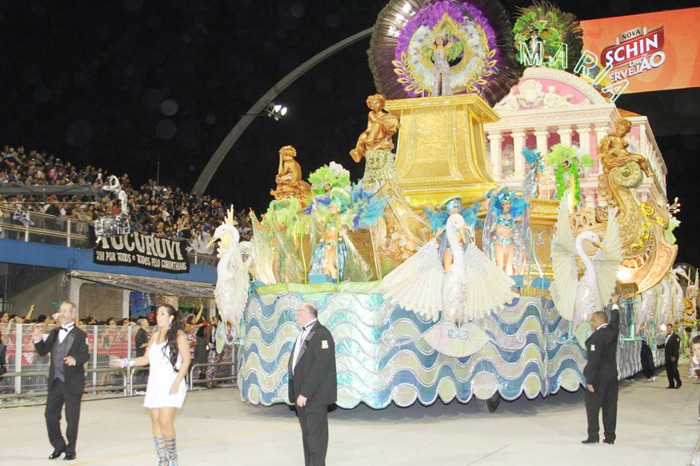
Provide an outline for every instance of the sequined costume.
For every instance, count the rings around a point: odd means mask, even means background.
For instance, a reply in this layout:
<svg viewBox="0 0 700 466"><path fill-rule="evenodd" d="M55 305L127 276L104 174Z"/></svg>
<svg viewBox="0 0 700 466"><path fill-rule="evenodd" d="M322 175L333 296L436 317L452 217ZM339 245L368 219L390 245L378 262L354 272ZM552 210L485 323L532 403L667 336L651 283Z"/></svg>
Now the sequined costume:
<svg viewBox="0 0 700 466"><path fill-rule="evenodd" d="M445 46L438 46L434 52L434 79L432 92L432 96L453 95L450 83L450 67L447 58L447 51Z"/></svg>

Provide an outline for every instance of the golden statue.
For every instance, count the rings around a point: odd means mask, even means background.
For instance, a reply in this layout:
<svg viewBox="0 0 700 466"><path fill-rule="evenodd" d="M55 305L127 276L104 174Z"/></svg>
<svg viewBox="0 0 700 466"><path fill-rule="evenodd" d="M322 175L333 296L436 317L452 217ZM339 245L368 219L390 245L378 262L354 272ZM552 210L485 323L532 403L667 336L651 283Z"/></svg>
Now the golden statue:
<svg viewBox="0 0 700 466"><path fill-rule="evenodd" d="M615 134L604 137L598 147L599 160L605 173L609 172L612 168L621 167L630 162L636 162L647 177L653 177L654 175L648 165L646 158L642 155L630 153L627 149L629 143L623 138L628 134L631 129L632 125L630 121L625 119L620 119L615 122Z"/></svg>
<svg viewBox="0 0 700 466"><path fill-rule="evenodd" d="M651 170L645 157L628 151L628 144L623 138L630 132L631 124L628 120L620 119L615 122L615 134L606 136L598 146L598 157L601 163L602 171L599 175L599 193L607 202L608 206L620 208L617 218L620 229L620 235L623 245L623 258L619 277L620 283L633 283L637 285L638 293L642 293L660 282L674 263L678 247L667 242L664 235L669 222L669 211L661 206L668 205L664 195L655 190L645 202L640 202L636 190L644 180L643 173L655 180L655 175Z"/></svg>
<svg viewBox="0 0 700 466"><path fill-rule="evenodd" d="M359 163L368 150L391 150L395 147L391 139L400 127L399 121L397 117L383 110L386 101L384 96L380 94L375 94L368 97L366 100L367 105L371 110L368 115L368 123L367 128L358 138L355 149L350 151L350 155L356 163Z"/></svg>
<svg viewBox="0 0 700 466"><path fill-rule="evenodd" d="M277 185L277 189L269 191L277 201L291 197L297 197L305 207L310 191L310 185L302 179L302 173L300 165L294 159L296 156L296 150L291 146L285 146L280 149L279 153L280 157L278 173L275 178Z"/></svg>

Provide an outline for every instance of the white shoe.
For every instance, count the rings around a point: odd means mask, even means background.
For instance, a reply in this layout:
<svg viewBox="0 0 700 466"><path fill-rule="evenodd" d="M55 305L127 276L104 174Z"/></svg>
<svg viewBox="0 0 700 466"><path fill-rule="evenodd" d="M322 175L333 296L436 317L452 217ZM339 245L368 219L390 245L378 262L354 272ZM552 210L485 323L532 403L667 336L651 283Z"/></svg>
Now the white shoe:
<svg viewBox="0 0 700 466"><path fill-rule="evenodd" d="M134 391L134 395L141 396L145 395L145 391Z"/></svg>
<svg viewBox="0 0 700 466"><path fill-rule="evenodd" d="M654 375L652 378L652 381L656 381L656 377Z"/></svg>

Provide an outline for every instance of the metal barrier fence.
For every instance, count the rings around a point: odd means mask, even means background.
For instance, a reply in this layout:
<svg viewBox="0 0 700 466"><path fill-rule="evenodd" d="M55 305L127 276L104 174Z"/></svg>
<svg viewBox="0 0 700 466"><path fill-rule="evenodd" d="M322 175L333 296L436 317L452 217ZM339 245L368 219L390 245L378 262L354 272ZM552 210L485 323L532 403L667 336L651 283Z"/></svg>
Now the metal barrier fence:
<svg viewBox="0 0 700 466"><path fill-rule="evenodd" d="M86 334L90 358L86 366L86 392L114 396L132 396L135 391L146 388L148 367L139 367L128 370L109 368L110 360L136 357L136 345L135 338L139 327L133 326L124 327L112 326L88 326L82 329ZM47 396L47 380L51 355L39 356L34 347L32 335L33 326L41 324L11 324L2 328L2 341L6 346L6 367L8 372L0 378L0 400L33 398ZM189 370L188 385L190 389L201 381L192 382L192 374L196 367L219 366L216 376L201 382L235 381L237 374L237 360L238 348L227 346L221 355L219 363L194 364L194 357ZM187 331L193 356L197 326ZM47 334L50 329L46 327L43 334ZM144 370L146 374L139 376Z"/></svg>

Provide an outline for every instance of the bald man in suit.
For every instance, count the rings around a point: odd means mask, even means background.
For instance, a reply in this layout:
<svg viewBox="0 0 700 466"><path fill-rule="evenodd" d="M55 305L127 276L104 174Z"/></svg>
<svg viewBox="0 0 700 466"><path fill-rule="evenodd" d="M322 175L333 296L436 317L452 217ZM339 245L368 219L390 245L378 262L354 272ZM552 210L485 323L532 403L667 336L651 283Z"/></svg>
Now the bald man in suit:
<svg viewBox="0 0 700 466"><path fill-rule="evenodd" d="M329 330L317 322L318 310L313 303L305 302L300 305L296 312L297 321L303 328L296 341L289 360L289 400L294 402L301 427L305 460L305 466L324 466L328 443L328 420L327 416L328 406L334 404L337 398L337 387L334 340Z"/></svg>
<svg viewBox="0 0 700 466"><path fill-rule="evenodd" d="M581 442L585 444L599 443L599 415L602 408L602 413L604 432L604 443L612 445L616 438L616 422L618 395L618 375L616 359L616 355L619 332L619 321L618 296L613 294L613 304L610 311L611 316L609 321L604 311L593 312L590 321L594 331L585 342L588 362L584 370L587 387L585 402L588 422L588 438Z"/></svg>

